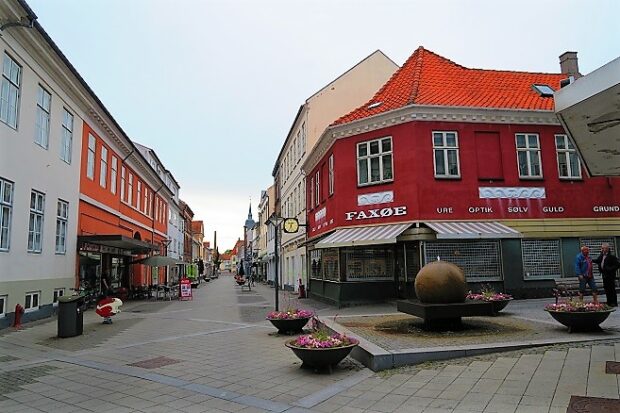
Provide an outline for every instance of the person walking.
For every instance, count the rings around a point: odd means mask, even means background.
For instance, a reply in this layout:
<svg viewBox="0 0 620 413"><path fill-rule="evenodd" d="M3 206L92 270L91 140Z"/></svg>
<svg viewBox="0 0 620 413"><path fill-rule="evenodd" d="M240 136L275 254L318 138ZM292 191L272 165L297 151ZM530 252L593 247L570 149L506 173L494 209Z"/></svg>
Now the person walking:
<svg viewBox="0 0 620 413"><path fill-rule="evenodd" d="M583 295L586 290L586 285L588 285L592 292L594 303L598 303L598 298L596 282L593 277L593 263L591 258L589 255L589 247L585 246L581 246L581 252L575 257L575 271L578 277L580 285L579 292L580 299L583 300Z"/></svg>
<svg viewBox="0 0 620 413"><path fill-rule="evenodd" d="M601 253L597 258L592 260L594 263L598 264L599 271L601 272L603 280L603 285L607 300L607 305L613 307L617 307L617 297L615 285L616 273L620 265L618 258L610 252L610 247L608 243L603 243L601 247Z"/></svg>

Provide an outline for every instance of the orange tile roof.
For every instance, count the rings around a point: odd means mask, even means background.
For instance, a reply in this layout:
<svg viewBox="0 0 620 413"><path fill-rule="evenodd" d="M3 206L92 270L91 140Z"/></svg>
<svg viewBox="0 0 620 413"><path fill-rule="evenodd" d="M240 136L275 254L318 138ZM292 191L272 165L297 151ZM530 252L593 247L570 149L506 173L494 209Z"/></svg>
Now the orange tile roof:
<svg viewBox="0 0 620 413"><path fill-rule="evenodd" d="M414 104L423 105L509 109L543 110L554 111L553 97L542 97L531 87L535 84L545 84L557 91L561 80L567 78L566 74L555 74L476 69L472 69L461 66L420 46L370 101L334 122L334 124L341 124L364 118ZM367 107L380 102L382 103L370 109Z"/></svg>

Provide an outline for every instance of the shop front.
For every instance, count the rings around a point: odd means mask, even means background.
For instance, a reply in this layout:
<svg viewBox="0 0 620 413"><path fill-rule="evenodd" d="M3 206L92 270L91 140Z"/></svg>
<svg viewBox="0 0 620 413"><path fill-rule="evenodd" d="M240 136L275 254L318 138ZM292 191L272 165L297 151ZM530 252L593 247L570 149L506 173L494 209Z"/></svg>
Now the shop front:
<svg viewBox="0 0 620 413"><path fill-rule="evenodd" d="M107 287L115 291L128 291L142 284L137 277L142 275L145 270L142 265L134 264L135 260L143 257L153 251L159 250L158 246L144 241L120 235L93 235L89 236L78 236L78 254L79 258L78 285L81 290L92 292L98 296L105 292L107 283Z"/></svg>

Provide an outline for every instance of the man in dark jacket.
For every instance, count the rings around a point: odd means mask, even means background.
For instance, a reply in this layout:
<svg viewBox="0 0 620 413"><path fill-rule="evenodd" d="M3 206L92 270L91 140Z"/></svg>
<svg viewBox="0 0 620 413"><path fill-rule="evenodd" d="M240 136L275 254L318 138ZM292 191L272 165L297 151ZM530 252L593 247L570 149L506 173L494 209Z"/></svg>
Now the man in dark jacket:
<svg viewBox="0 0 620 413"><path fill-rule="evenodd" d="M602 275L604 288L607 299L607 305L614 307L617 307L617 297L615 285L616 272L620 266L620 263L617 257L610 252L609 244L603 243L601 247L601 254L596 259L592 260L594 263L598 264L598 268Z"/></svg>

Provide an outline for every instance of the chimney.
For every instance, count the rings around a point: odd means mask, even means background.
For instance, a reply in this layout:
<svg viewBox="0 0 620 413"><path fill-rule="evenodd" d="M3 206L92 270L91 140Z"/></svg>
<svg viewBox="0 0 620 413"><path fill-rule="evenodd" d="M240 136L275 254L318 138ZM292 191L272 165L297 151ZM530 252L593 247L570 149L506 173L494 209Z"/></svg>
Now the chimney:
<svg viewBox="0 0 620 413"><path fill-rule="evenodd" d="M559 56L560 62L561 72L569 77L572 76L576 79L582 76L579 72L578 63L577 52L572 52L568 51Z"/></svg>

